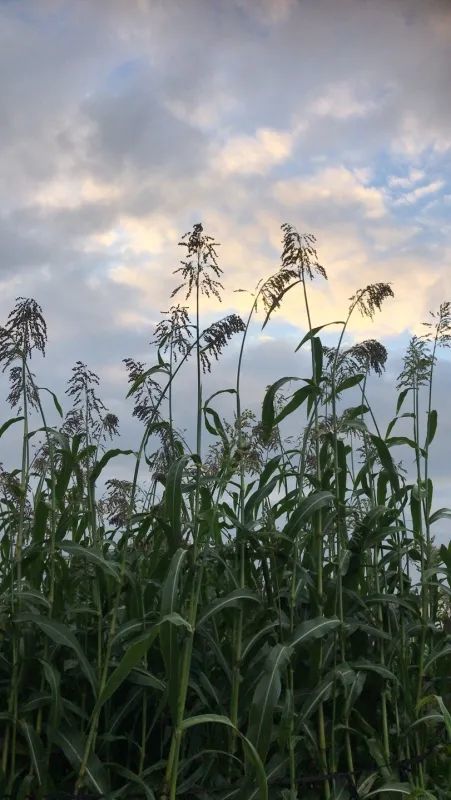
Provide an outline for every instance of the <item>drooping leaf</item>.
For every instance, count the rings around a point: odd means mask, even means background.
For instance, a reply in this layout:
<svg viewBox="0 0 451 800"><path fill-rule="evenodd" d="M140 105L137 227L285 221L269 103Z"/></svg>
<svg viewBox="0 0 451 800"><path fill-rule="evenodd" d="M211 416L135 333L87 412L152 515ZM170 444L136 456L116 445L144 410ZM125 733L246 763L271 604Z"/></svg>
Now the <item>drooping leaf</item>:
<svg viewBox="0 0 451 800"><path fill-rule="evenodd" d="M23 420L25 418L22 416L17 416L19 417L12 418L8 420L1 426L0 427L0 439L6 431L13 425Z"/></svg>
<svg viewBox="0 0 451 800"><path fill-rule="evenodd" d="M149 633L128 647L121 660L109 677L103 690L98 699L96 706L97 712L120 686L137 664L141 662L144 656L154 641L158 633L158 626L155 626Z"/></svg>
<svg viewBox="0 0 451 800"><path fill-rule="evenodd" d="M313 382L317 386L319 386L322 377L323 361L323 350L322 343L319 337L314 336L311 341L312 353Z"/></svg>
<svg viewBox="0 0 451 800"><path fill-rule="evenodd" d="M164 498L165 502L165 508L170 528L171 547L174 549L180 546L182 538L182 480L185 468L191 456L183 456L173 463L169 469L166 480L165 494Z"/></svg>
<svg viewBox="0 0 451 800"><path fill-rule="evenodd" d="M277 381L270 386L268 388L263 401L262 412L262 437L265 442L269 441L275 422L275 415L274 402L277 393L281 387L290 382L299 380L299 378L291 376L282 378Z"/></svg>
<svg viewBox="0 0 451 800"><path fill-rule="evenodd" d="M411 798L412 796L412 787L407 783L394 782L392 783L387 783L371 791L365 795L365 798L373 797L379 794L391 792L391 793L398 794Z"/></svg>
<svg viewBox="0 0 451 800"><path fill-rule="evenodd" d="M97 690L97 681L94 671L74 633L65 625L52 619L44 617L38 614L19 614L16 618L17 624L29 623L37 626L53 641L57 644L67 647L74 652L79 662L82 669L89 681L95 694Z"/></svg>
<svg viewBox="0 0 451 800"><path fill-rule="evenodd" d="M180 660L179 639L177 627L167 621L159 626L159 637L161 645L161 650L166 671L170 707L175 720L176 716L177 700L179 688ZM162 587L161 612L162 617L177 613L180 606L179 590L182 571L187 552L184 548L179 548L172 557L167 576Z"/></svg>
<svg viewBox="0 0 451 800"><path fill-rule="evenodd" d="M373 444L377 451L378 456L382 465L387 472L391 483L395 491L399 490L399 477L389 450L386 443L378 435L371 434L370 436L372 444Z"/></svg>
<svg viewBox="0 0 451 800"><path fill-rule="evenodd" d="M331 505L334 501L334 497L330 491L318 491L309 495L301 501L292 514L285 527L284 533L290 538L299 532L304 522L311 518L318 511Z"/></svg>
<svg viewBox="0 0 451 800"><path fill-rule="evenodd" d="M168 365L164 363L157 366L152 367L147 370L137 377L135 381L132 384L126 396L126 400L127 399L136 392L139 387L145 382L147 378L156 373L161 373L167 375L169 374L168 369Z"/></svg>
<svg viewBox="0 0 451 800"><path fill-rule="evenodd" d="M337 395L341 394L344 391L350 388L352 388L360 384L363 379L364 379L365 375L364 373L358 373L358 374L350 376L344 379L336 386L335 390Z"/></svg>
<svg viewBox="0 0 451 800"><path fill-rule="evenodd" d="M63 725L53 732L53 741L59 746L77 774L81 766L87 741L80 731L73 727ZM86 777L91 788L99 795L107 795L109 791L109 784L107 772L97 756L91 752L86 765Z"/></svg>
<svg viewBox="0 0 451 800"><path fill-rule="evenodd" d="M238 588L229 593L227 596L218 598L214 601L203 611L200 614L197 621L196 627L202 625L212 616L220 612L225 608L241 606L245 601L260 602L258 596L251 590L243 588Z"/></svg>
<svg viewBox="0 0 451 800"><path fill-rule="evenodd" d="M272 650L265 663L263 674L258 683L254 692L249 715L249 724L247 732L247 737L254 745L263 763L265 762L272 736L274 710L280 696L282 683L281 676L288 663L292 651L284 645L278 644Z"/></svg>
<svg viewBox="0 0 451 800"><path fill-rule="evenodd" d="M228 717L214 714L205 714L186 718L182 722L181 729L185 731L192 727L203 724L220 724L232 729L240 737L246 757L250 765L254 767L259 788L260 794L259 800L268 800L268 789L267 780L263 764L257 751L251 741L243 734L236 727Z"/></svg>
<svg viewBox="0 0 451 800"><path fill-rule="evenodd" d="M119 565L107 559L95 548L82 545L67 540L63 540L58 543L58 548L78 558L82 558L108 574L112 577L118 580L119 576Z"/></svg>
<svg viewBox="0 0 451 800"><path fill-rule="evenodd" d="M38 387L36 388L40 391L44 391L48 392L51 396L53 400L54 405L60 418L64 417L63 411L60 403L55 393L46 387Z"/></svg>
<svg viewBox="0 0 451 800"><path fill-rule="evenodd" d="M428 413L426 443L424 447L428 447L432 442L434 438L437 429L438 415L436 410L432 410Z"/></svg>
<svg viewBox="0 0 451 800"><path fill-rule="evenodd" d="M40 786L42 786L45 780L46 758L44 747L41 740L34 727L24 720L20 720L19 725L25 740L27 744L33 769Z"/></svg>
<svg viewBox="0 0 451 800"><path fill-rule="evenodd" d="M275 417L274 421L274 425L278 425L284 419L292 413L307 400L311 400L319 396L319 388L310 382L305 386L294 392L290 399L282 409Z"/></svg>
<svg viewBox="0 0 451 800"><path fill-rule="evenodd" d="M93 467L90 473L89 478L91 485L94 485L97 479L101 473L108 462L119 455L128 455L133 454L133 450L124 450L115 448L107 451L101 458Z"/></svg>
<svg viewBox="0 0 451 800"><path fill-rule="evenodd" d="M336 617L328 618L318 617L300 624L295 630L289 641L290 646L294 648L304 644L313 639L321 638L340 627L340 620Z"/></svg>
<svg viewBox="0 0 451 800"><path fill-rule="evenodd" d="M334 321L312 328L303 338L294 351L296 352L307 342L317 335L316 334L324 328L333 325L345 325L344 321Z"/></svg>
<svg viewBox="0 0 451 800"><path fill-rule="evenodd" d="M52 701L50 707L50 724L52 728L56 728L60 721L62 713L61 695L60 692L61 676L55 666L47 661L40 659L40 662L43 668L45 678L51 690Z"/></svg>

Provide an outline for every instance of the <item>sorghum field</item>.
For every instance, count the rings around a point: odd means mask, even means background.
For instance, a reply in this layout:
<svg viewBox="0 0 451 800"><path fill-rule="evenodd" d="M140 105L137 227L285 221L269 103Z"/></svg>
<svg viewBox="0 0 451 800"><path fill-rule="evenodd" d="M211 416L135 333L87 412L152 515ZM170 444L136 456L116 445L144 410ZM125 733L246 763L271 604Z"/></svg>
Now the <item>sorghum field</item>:
<svg viewBox="0 0 451 800"><path fill-rule="evenodd" d="M183 259L176 273L171 307L154 330L149 365L126 358L131 413L142 422L142 441L114 447L119 421L102 403L98 377L81 361L73 368L64 402L39 382L39 360L45 351L48 330L38 302L20 297L0 331L0 359L9 387L0 436L20 441L15 468L0 473L1 530L0 599L0 793L16 800L59 796L205 800L349 800L415 798L442 800L451 797L451 546L434 545L434 534L448 531L450 510L435 507L429 463L438 425L434 402L434 370L441 348L451 343L451 305L445 301L431 316L422 336L411 339L393 396L393 415L386 431L380 428L367 387L369 373L382 374L388 353L375 338L345 347L347 326L354 313L374 318L383 303L397 304L390 284L382 282L355 289L340 323L335 321L336 348L321 344L325 326L312 328L309 304L310 283L328 278L317 257L315 239L283 224L281 266L254 290L247 320L230 314L202 330L201 319L211 296L220 297L222 272L215 242L198 224L181 241ZM312 353L309 375L276 376L261 399L261 415L251 414L240 391L249 325L259 318L266 327L289 291L298 293L301 325L308 331L298 347ZM218 411L218 395L204 396L205 373L215 369L231 339L240 346L235 385L223 387L235 412L226 420ZM193 400L196 446L188 448L173 413L181 367L192 369L198 384ZM129 481L103 477L124 452L130 465ZM410 472L398 466L400 453ZM287 423L298 435L286 437Z"/></svg>

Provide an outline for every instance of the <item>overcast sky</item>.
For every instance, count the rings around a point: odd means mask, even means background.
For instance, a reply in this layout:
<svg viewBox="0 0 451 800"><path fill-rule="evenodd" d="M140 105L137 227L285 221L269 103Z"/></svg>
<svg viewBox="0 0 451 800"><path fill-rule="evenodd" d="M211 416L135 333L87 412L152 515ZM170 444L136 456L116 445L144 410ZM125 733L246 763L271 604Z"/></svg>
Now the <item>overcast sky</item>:
<svg viewBox="0 0 451 800"><path fill-rule="evenodd" d="M197 221L218 241L226 289L223 304L209 303L205 318L249 308L249 297L232 289L253 289L258 280L278 268L283 221L316 235L319 257L330 279L312 287L313 325L341 318L354 291L372 281L392 281L396 299L388 302L373 326L356 314L350 326L354 338L381 338L393 355L392 370L378 401L393 408L395 397L386 398L408 338L443 300L451 300L451 5L448 0L104 0L0 0L0 314L3 322L17 295L35 297L42 305L49 327L48 359L33 368L60 391L78 357L102 376L108 405L115 411L125 409L126 374L120 363L125 356L153 360L147 344L161 311L167 309L181 252L176 242ZM306 328L300 295L293 293L261 339L255 329L247 369L248 404L259 406L261 388L295 365L291 353ZM437 405L445 411L450 389L449 365L438 374ZM235 353L230 351L217 382L232 381ZM436 456L442 482L448 481L447 449Z"/></svg>

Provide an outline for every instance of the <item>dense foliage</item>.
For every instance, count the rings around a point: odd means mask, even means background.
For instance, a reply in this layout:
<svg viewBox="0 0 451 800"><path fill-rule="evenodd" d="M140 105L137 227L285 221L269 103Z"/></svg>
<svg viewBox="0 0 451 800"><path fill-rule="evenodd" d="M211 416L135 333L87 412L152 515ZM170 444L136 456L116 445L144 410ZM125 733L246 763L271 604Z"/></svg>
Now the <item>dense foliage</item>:
<svg viewBox="0 0 451 800"><path fill-rule="evenodd" d="M45 349L47 333L42 310L34 300L20 298L0 331L0 359L10 385L8 400L18 415L4 421L0 434L4 438L23 428L20 467L0 472L1 552L0 579L0 792L13 798L43 797L55 789L110 798L288 800L416 797L440 800L451 797L451 615L451 546L434 547L433 533L451 511L434 508L428 455L438 426L433 400L433 375L439 348L450 344L450 305L444 302L421 337L411 339L398 385L396 410L385 434L379 428L367 395L368 375L383 373L387 352L375 339L345 347L346 329L353 312L372 317L393 294L390 284L378 282L355 292L334 348L324 346L310 318L309 281L328 278L317 257L314 238L284 224L281 268L257 287L246 323L233 313L201 329L205 298L222 295L216 242L198 224L181 241L185 257L177 271L187 305L172 305L155 329L153 344L158 356L153 367L125 358L134 416L144 425L137 452L106 448L119 422L99 398L99 379L83 362L76 363L66 390L73 407L64 415L57 396L40 386L30 366ZM262 304L265 326L291 290L303 297L305 337L298 347L311 349L311 376L281 378L266 389L259 420L242 403L240 381L247 332ZM204 401L203 383L232 337L241 342L235 387L224 389L236 410L228 422L219 415L217 394ZM192 362L197 384L195 449L192 453L173 419L180 369ZM132 465L129 481L110 477L100 498L97 487L103 470L125 451ZM413 480L395 463L392 449L402 446L416 471ZM287 438L285 426L295 420L299 435ZM58 424L47 418L49 401Z"/></svg>

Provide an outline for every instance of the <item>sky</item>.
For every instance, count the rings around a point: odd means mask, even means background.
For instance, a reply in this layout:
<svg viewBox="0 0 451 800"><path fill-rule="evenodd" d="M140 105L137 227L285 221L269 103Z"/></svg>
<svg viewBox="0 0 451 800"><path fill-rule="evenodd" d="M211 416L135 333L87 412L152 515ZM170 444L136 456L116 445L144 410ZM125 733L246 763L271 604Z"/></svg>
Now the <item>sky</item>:
<svg viewBox="0 0 451 800"><path fill-rule="evenodd" d="M391 281L395 296L371 324L357 314L350 322L350 339L379 338L391 352L386 378L375 390L381 414L389 418L396 401L395 383L403 351L412 333L420 334L429 312L451 297L451 3L447 0L201 0L32 0L0 0L0 319L4 321L17 296L34 297L43 308L50 334L46 360L32 363L38 375L64 397L64 386L75 360L80 359L101 376L106 404L121 417L125 411L126 374L121 362L127 355L151 362L154 356L148 344L161 312L168 308L181 253L177 241L197 221L219 242L224 288L223 303L209 302L202 318L207 322L227 313L248 313L250 295L232 290L249 289L280 266L282 222L316 235L318 255L330 278L310 286L313 325L342 318L356 289L375 281ZM253 327L245 369L246 403L258 409L264 386L290 370L308 368L292 351L307 328L301 295L292 293L265 332ZM442 410L442 435L435 458L443 496L451 477L445 442L451 431L446 412L450 383L447 355L437 373L436 404ZM237 347L232 347L211 381L213 390L233 381ZM191 424L181 399L182 428ZM122 431L133 433L132 423L124 421Z"/></svg>

